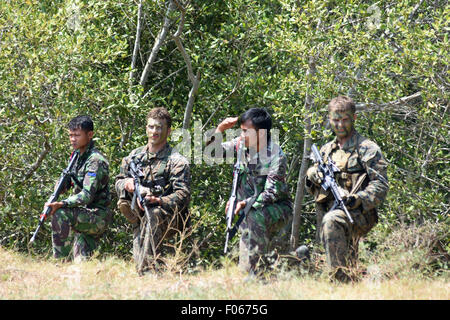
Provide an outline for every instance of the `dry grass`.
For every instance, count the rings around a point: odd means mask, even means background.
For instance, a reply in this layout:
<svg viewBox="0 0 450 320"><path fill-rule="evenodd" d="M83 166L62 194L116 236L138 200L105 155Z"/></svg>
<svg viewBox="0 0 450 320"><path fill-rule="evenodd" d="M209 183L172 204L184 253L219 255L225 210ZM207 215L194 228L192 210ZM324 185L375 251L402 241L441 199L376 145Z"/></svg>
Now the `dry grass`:
<svg viewBox="0 0 450 320"><path fill-rule="evenodd" d="M245 275L239 272L234 263L228 262L219 270L205 270L195 275L189 275L176 273L150 274L140 277L136 273L134 263L114 257L77 262L62 263L51 259L42 259L0 248L0 298L5 299L32 299L69 300L73 299L90 300L118 299L122 300L137 299L195 299L228 299L232 300L241 299L299 299L303 300L316 299L385 299L389 300L416 299L450 300L449 282L446 276L433 279L421 279L407 278L383 280L375 276L376 266L369 267L369 274L358 283L348 284L335 284L319 278L308 275L302 276L285 272L268 281L260 281L244 282Z"/></svg>

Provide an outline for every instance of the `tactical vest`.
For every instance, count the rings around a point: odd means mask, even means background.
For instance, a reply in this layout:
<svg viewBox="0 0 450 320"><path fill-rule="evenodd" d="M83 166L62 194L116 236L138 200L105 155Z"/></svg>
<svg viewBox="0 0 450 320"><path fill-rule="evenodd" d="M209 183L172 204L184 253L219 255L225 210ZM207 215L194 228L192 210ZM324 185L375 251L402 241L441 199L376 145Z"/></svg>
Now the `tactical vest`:
<svg viewBox="0 0 450 320"><path fill-rule="evenodd" d="M330 158L340 170L340 172L335 173L335 178L338 185L341 189L341 196L350 194L354 194L360 190L364 189L367 185L369 181L366 171L361 161L359 149L361 144L367 138L362 138L357 144L354 150L351 152L340 149L334 143L330 143L324 146L324 148L321 152L324 162L328 164ZM315 192L315 201L321 203L331 201L334 199L330 193L321 188Z"/></svg>
<svg viewBox="0 0 450 320"><path fill-rule="evenodd" d="M165 171L168 161L168 157L164 157L163 159L153 158L157 160L156 161L152 159L147 159L145 151L140 154L138 154L137 158L140 165L145 176L142 182L143 187L147 187L146 181L150 181L152 180L150 171L153 167L155 162L158 162L159 166L157 170L153 175L153 179L155 184L160 185L164 191L163 195L169 194L172 192L166 170Z"/></svg>
<svg viewBox="0 0 450 320"><path fill-rule="evenodd" d="M367 174L365 169L361 161L361 158L359 152L360 143L365 140L361 140L357 145L353 152L347 152L341 149L339 149L332 153L333 149L329 147L324 153L324 160L327 164L331 153L331 159L341 171L335 174L335 178L339 186L346 190L349 193L353 194L366 187L368 183Z"/></svg>

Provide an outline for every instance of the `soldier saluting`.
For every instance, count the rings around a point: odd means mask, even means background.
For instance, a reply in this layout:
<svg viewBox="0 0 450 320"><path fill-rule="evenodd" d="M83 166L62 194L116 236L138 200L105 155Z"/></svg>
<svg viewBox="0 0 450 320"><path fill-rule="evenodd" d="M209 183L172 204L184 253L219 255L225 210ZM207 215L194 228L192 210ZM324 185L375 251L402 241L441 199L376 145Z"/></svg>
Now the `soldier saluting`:
<svg viewBox="0 0 450 320"><path fill-rule="evenodd" d="M216 132L221 134L238 123L241 129L241 136L232 140L222 143L220 147L227 154L236 152L243 139L245 148L240 169L239 180L237 184L237 203L234 215L245 215L239 227L241 234L239 246L239 267L251 275L258 273L258 262L264 255L274 249L280 252L288 251L290 229L292 222L292 203L286 179L287 169L287 159L280 146L273 142L271 138L272 119L268 112L261 108L250 108L239 117L229 117L222 121L216 128ZM216 140L214 135L208 142L209 144ZM231 204L227 203L227 208Z"/></svg>
<svg viewBox="0 0 450 320"><path fill-rule="evenodd" d="M376 208L385 200L388 189L387 168L387 163L378 145L374 142L362 136L355 130L356 110L353 100L346 96L338 96L330 101L328 108L330 125L336 137L321 148L320 153L325 163L333 161L340 171L334 175L345 204L353 220L352 224L342 207L333 208L334 198L320 187L323 176L319 170L317 164L309 168L306 175L306 188L315 198L317 217L317 231L325 249L327 263L334 278L341 281L347 281L351 279L348 269L357 259L359 239L368 233L378 221Z"/></svg>

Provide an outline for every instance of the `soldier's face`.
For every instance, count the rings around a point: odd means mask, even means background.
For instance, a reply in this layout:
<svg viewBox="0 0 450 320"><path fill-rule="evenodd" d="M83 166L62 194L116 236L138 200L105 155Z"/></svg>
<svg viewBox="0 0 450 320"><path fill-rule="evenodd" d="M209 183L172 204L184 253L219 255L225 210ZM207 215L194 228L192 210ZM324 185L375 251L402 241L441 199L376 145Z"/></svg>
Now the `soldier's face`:
<svg viewBox="0 0 450 320"><path fill-rule="evenodd" d="M77 129L73 130L69 130L69 139L72 146L74 150L78 149L83 152L86 149L90 142L93 136L93 131L89 131L87 132L81 129Z"/></svg>
<svg viewBox="0 0 450 320"><path fill-rule="evenodd" d="M341 112L336 111L332 110L329 114L329 119L332 129L336 135L338 139L342 139L350 136L354 128L354 123L356 119L356 114L352 113L351 111Z"/></svg>
<svg viewBox="0 0 450 320"><path fill-rule="evenodd" d="M150 118L149 120L148 118L146 130L148 138L149 143L156 146L159 145L166 143L171 130L167 125L166 120Z"/></svg>
<svg viewBox="0 0 450 320"><path fill-rule="evenodd" d="M252 120L248 120L246 121L240 125L241 129L241 137L245 139L245 146L248 148L253 148L257 149L258 143L264 139L265 139L265 129L261 129L257 130L253 124Z"/></svg>

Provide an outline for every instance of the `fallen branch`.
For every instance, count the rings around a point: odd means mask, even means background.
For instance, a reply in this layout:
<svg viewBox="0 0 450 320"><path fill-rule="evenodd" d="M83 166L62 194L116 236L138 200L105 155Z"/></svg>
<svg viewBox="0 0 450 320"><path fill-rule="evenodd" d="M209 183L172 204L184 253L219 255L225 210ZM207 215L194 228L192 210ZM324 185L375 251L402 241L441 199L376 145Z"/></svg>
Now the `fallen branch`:
<svg viewBox="0 0 450 320"><path fill-rule="evenodd" d="M356 111L363 112L374 111L378 111L393 110L402 112L398 115L405 119L409 117L416 118L417 116L417 111L406 108L401 109L402 106L406 106L410 104L414 101L421 101L421 92L419 91L412 95L405 97L399 99L394 101L380 104L372 103L356 103Z"/></svg>

